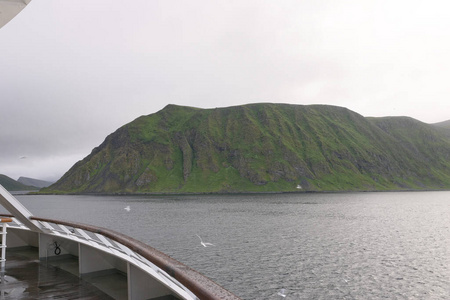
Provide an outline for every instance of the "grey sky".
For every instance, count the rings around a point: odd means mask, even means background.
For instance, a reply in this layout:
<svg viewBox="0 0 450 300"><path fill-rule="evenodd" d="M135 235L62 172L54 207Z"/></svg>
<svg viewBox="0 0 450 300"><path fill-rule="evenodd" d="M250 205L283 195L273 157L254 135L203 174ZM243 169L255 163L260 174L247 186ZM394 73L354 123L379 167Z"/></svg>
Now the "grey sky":
<svg viewBox="0 0 450 300"><path fill-rule="evenodd" d="M83 158L109 134L139 116L154 113L169 103L207 108L259 102L274 102L298 104L326 104L344 106L365 116L407 115L429 124L450 119L450 85L447 81L450 76L450 22L448 1L380 0L375 1L324 0L288 1L238 0L217 1L83 0L34 0L14 19L0 30L0 173L16 179L20 176L51 180L57 179L77 161Z"/></svg>

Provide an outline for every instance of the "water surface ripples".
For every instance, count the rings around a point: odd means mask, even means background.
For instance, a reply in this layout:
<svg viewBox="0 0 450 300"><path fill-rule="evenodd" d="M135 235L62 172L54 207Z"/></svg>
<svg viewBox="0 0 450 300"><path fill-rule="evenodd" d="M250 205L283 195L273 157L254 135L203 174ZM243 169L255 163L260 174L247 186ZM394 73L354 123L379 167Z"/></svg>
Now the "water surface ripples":
<svg viewBox="0 0 450 300"><path fill-rule="evenodd" d="M201 272L244 299L282 299L277 293L282 287L287 290L287 299L450 299L450 192L403 192L395 193L281 194L262 195L151 196L17 196L35 215L74 221L108 227L139 239L162 251ZM202 246L196 234L216 246L206 248ZM131 208L130 213L122 209L128 204Z"/></svg>

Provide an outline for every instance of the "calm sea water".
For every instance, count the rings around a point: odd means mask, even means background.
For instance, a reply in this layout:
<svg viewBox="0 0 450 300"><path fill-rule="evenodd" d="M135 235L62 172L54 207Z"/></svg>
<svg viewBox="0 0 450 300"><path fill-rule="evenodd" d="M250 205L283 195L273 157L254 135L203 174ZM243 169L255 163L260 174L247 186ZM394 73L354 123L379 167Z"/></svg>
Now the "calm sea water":
<svg viewBox="0 0 450 300"><path fill-rule="evenodd" d="M395 193L294 194L213 196L16 196L34 215L63 219L107 227L134 237L158 249L201 272L244 299L283 299L276 293L283 288L287 289L287 299L450 299L450 192L403 192ZM216 246L206 248L201 245L197 235ZM128 205L132 209L128 212L123 209Z"/></svg>

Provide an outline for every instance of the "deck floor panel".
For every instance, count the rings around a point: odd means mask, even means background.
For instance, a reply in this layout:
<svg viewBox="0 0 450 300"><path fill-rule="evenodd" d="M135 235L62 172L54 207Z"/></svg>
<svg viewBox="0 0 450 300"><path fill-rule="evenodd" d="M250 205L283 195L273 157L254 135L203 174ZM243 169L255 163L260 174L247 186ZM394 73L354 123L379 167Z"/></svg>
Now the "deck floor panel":
<svg viewBox="0 0 450 300"><path fill-rule="evenodd" d="M30 259L29 257L9 252L7 255L4 278L1 278L0 287L0 299L4 300L15 299L72 299L95 300L108 300L113 298L101 291L93 285L83 280L76 276L57 267L40 263L38 259Z"/></svg>

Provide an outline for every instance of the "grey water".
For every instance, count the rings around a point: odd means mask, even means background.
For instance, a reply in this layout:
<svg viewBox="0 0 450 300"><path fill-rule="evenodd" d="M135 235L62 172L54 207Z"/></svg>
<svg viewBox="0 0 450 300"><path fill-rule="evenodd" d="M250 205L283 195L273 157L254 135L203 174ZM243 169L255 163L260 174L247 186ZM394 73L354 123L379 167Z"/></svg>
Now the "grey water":
<svg viewBox="0 0 450 300"><path fill-rule="evenodd" d="M287 299L450 299L450 192L392 192L384 193L287 194L251 195L154 196L16 196L34 215L85 223L109 228L124 233L140 240L169 255L202 273L243 299L283 299L278 293L284 287ZM215 246L203 247L197 235ZM131 211L123 210L128 205Z"/></svg>

